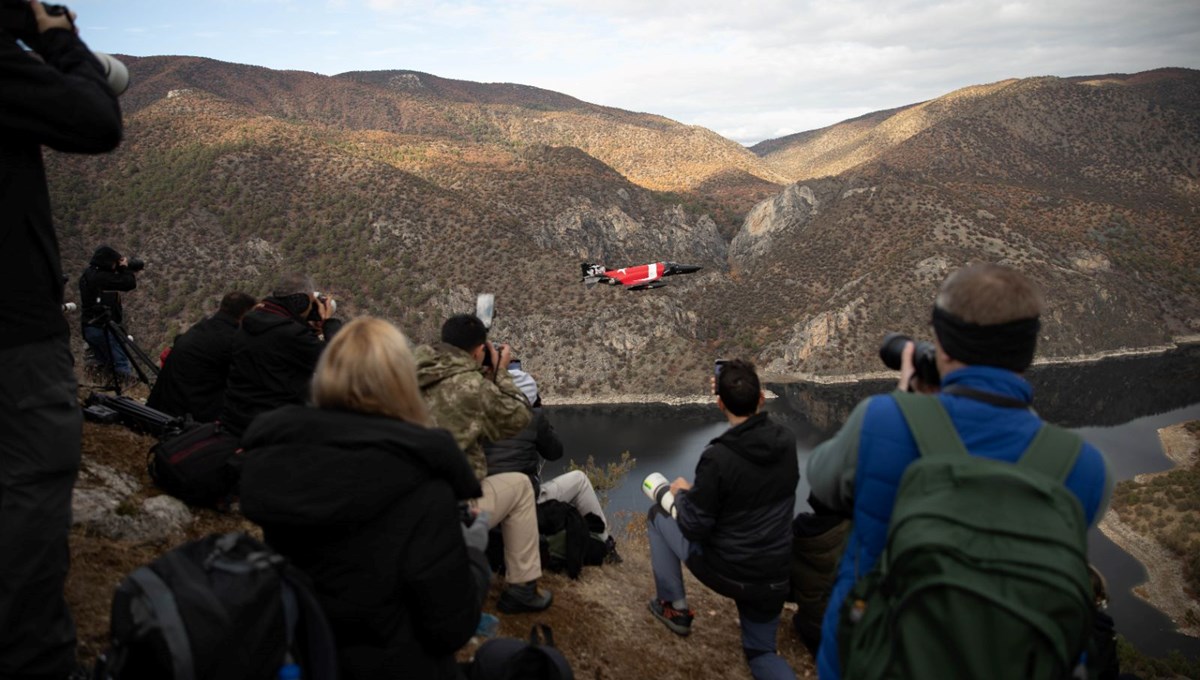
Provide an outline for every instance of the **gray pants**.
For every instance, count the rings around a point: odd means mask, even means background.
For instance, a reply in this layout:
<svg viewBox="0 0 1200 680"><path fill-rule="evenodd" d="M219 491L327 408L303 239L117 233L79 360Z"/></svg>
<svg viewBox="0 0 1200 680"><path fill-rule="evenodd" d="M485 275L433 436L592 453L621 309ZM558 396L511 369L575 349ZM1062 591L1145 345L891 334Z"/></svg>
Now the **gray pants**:
<svg viewBox="0 0 1200 680"><path fill-rule="evenodd" d="M539 504L548 500L557 500L572 506L576 508L581 516L585 516L590 513L597 515L605 524L605 530L601 536L601 540L608 539L608 523L593 487L584 472L576 470L562 474L541 484L538 500Z"/></svg>
<svg viewBox="0 0 1200 680"><path fill-rule="evenodd" d="M81 457L82 416L76 395L77 384L67 335L0 350L0 367L5 372L0 382L0 680L66 676L74 669L76 634L63 591L69 563L68 537L71 524L71 499Z"/></svg>

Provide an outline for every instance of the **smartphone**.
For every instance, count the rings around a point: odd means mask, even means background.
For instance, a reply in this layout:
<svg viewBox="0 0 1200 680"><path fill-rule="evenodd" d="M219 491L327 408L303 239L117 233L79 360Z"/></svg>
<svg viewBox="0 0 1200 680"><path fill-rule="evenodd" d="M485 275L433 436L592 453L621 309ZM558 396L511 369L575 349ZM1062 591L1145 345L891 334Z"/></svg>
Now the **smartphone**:
<svg viewBox="0 0 1200 680"><path fill-rule="evenodd" d="M719 379L721 372L728 360L722 359L718 359L714 361L714 378Z"/></svg>
<svg viewBox="0 0 1200 680"><path fill-rule="evenodd" d="M721 372L724 366L728 361L724 359L718 359L714 361L714 369L712 385L712 391L714 395L718 393L718 383Z"/></svg>

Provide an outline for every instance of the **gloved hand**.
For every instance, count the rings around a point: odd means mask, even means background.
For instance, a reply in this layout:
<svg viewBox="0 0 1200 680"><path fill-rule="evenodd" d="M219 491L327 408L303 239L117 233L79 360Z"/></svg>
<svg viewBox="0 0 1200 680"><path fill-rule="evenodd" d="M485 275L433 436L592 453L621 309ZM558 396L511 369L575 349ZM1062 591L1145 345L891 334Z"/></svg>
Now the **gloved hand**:
<svg viewBox="0 0 1200 680"><path fill-rule="evenodd" d="M488 521L489 517L488 513L484 511L479 511L470 526L463 525L462 530L464 541L468 548L474 548L482 552L486 551L488 540L489 525Z"/></svg>

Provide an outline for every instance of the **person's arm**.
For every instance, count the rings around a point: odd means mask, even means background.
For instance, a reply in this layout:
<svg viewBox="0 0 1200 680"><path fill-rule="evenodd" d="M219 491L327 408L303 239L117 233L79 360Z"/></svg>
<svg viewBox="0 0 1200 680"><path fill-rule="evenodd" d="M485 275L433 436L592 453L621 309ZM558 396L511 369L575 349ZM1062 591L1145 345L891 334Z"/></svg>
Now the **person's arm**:
<svg viewBox="0 0 1200 680"><path fill-rule="evenodd" d="M535 417L537 424L537 435L535 445L540 457L552 461L562 458L564 451L563 443L556 433L548 417L543 412Z"/></svg>
<svg viewBox="0 0 1200 680"><path fill-rule="evenodd" d="M683 535L691 542L702 542L710 536L716 525L720 510L720 475L716 464L706 451L701 457L697 465L694 482L689 484L684 480L677 480L671 485L675 496L676 520Z"/></svg>
<svg viewBox="0 0 1200 680"><path fill-rule="evenodd" d="M817 446L809 456L806 472L813 496L830 509L844 515L849 515L853 511L855 476L862 425L870 399L860 402L835 436Z"/></svg>
<svg viewBox="0 0 1200 680"><path fill-rule="evenodd" d="M20 48L12 37L0 31L0 128L6 136L39 143L64 152L99 153L114 150L121 140L122 122L116 95L109 88L101 66L72 30L52 26L43 31L35 42L43 63Z"/></svg>
<svg viewBox="0 0 1200 680"><path fill-rule="evenodd" d="M502 370L496 373L495 380L479 380L481 416L480 421L480 434L486 441L499 441L516 435L528 424L532 416L532 412L524 395L516 385L508 371Z"/></svg>
<svg viewBox="0 0 1200 680"><path fill-rule="evenodd" d="M137 284L135 273L123 268L119 268L115 271L101 270L93 270L90 283L94 288L101 292L111 292L116 291L127 292L135 289Z"/></svg>

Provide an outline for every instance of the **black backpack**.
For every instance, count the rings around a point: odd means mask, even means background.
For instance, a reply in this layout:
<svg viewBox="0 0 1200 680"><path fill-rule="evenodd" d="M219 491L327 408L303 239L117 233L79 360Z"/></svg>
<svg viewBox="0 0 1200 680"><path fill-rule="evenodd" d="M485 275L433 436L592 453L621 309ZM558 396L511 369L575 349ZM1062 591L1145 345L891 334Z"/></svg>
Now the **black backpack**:
<svg viewBox="0 0 1200 680"><path fill-rule="evenodd" d="M544 537L542 563L545 568L554 571L564 571L572 579L578 578L584 565L585 552L590 536L588 525L574 506L557 500L548 500L537 504L536 510L539 534Z"/></svg>
<svg viewBox="0 0 1200 680"><path fill-rule="evenodd" d="M234 497L240 475L240 439L225 431L218 422L194 424L183 430L170 433L150 449L148 473L159 488L189 505L196 506L226 508Z"/></svg>
<svg viewBox="0 0 1200 680"><path fill-rule="evenodd" d="M330 628L305 576L265 545L244 533L215 534L180 546L130 574L118 586L112 603L110 648L97 662L93 680L271 680L302 677L306 680L335 680L337 676L336 649Z"/></svg>
<svg viewBox="0 0 1200 680"><path fill-rule="evenodd" d="M470 673L470 680L574 680L574 674L568 662L554 644L552 631L548 625L536 624L532 627L529 642L514 638L495 638L487 641L477 649ZM539 635L539 627L544 640Z"/></svg>

